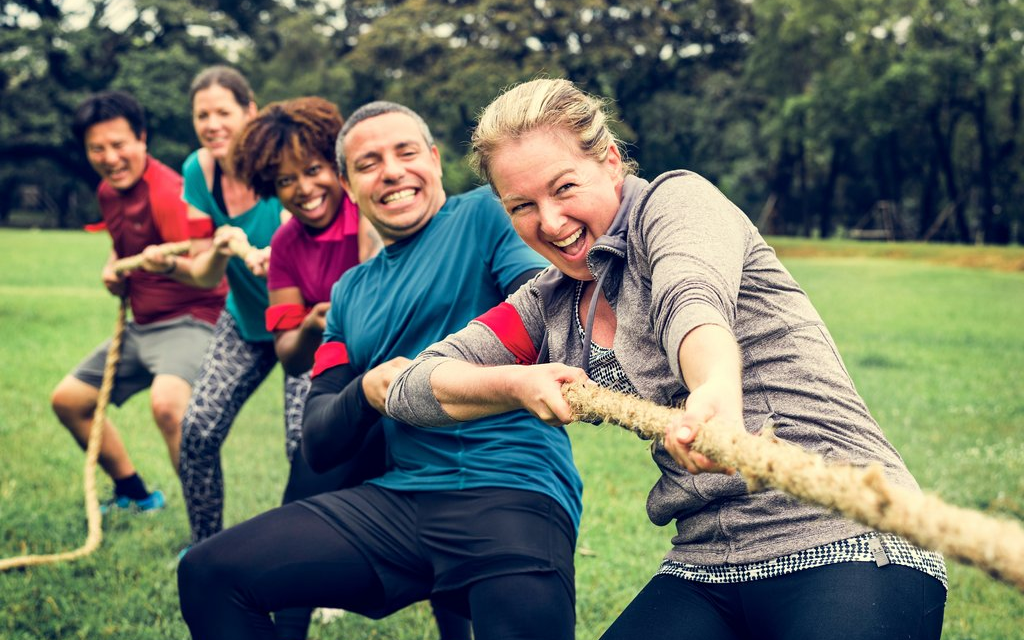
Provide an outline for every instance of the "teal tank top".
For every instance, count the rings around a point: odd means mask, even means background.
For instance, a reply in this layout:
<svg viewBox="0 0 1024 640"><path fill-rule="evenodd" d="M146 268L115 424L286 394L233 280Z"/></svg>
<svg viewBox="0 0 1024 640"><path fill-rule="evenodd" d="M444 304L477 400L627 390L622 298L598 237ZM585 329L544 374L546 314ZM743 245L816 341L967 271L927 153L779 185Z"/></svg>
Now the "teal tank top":
<svg viewBox="0 0 1024 640"><path fill-rule="evenodd" d="M190 205L211 216L214 226L232 225L243 229L252 247L261 248L269 246L272 236L281 223L282 206L277 198L262 199L246 212L233 218L228 216L217 204L207 185L199 162L197 150L190 155L183 164L184 189L183 198ZM266 279L256 277L239 257L231 257L227 266L227 275L230 287L225 307L237 323L241 336L248 342L272 341L274 336L265 329L265 312L269 304Z"/></svg>

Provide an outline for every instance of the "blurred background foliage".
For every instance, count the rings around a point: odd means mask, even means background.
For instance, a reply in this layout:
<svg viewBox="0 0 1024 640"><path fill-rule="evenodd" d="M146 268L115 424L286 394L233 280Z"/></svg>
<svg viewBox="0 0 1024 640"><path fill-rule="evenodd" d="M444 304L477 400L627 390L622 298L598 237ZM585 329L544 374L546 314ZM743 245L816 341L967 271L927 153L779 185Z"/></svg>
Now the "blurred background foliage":
<svg viewBox="0 0 1024 640"><path fill-rule="evenodd" d="M447 188L458 193L476 182L462 160L476 115L504 86L536 77L568 77L590 92L609 98L622 124L618 131L647 178L669 169L691 168L716 182L767 234L931 240L965 243L1017 243L1024 234L1024 130L1024 0L502 0L0 0L0 224L75 227L98 217L91 192L97 180L68 131L73 107L90 92L113 87L135 92L149 112L151 153L176 167L196 144L186 92L192 76L207 65L226 62L239 68L251 79L260 104L301 95L321 95L346 112L379 97L404 103L424 114L442 148Z"/></svg>

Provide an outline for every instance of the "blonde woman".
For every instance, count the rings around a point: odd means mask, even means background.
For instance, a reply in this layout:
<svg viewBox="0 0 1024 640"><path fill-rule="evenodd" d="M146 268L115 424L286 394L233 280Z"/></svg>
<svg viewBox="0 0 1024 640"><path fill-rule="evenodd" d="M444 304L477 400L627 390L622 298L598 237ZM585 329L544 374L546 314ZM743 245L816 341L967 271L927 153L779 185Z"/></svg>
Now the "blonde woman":
<svg viewBox="0 0 1024 640"><path fill-rule="evenodd" d="M859 396L818 313L745 215L706 180L688 171L671 171L649 182L637 177L609 129L602 103L564 80L544 79L513 87L483 112L473 138L475 168L491 184L523 240L553 265L495 309L426 351L391 384L386 409L396 419L423 426L439 426L523 407L553 426L570 421L570 409L559 391L562 382L586 379L672 407L685 402L686 411L652 452L662 475L649 494L648 515L656 525L677 524L671 548L654 577L604 635L605 640L695 637L708 639L783 638L933 639L941 634L946 578L942 557L772 491L749 495L742 478L717 472L716 464L688 448L701 424L712 417L743 422L751 433L775 423L777 436L840 462L881 465L891 482L917 487L900 457L884 437Z"/></svg>

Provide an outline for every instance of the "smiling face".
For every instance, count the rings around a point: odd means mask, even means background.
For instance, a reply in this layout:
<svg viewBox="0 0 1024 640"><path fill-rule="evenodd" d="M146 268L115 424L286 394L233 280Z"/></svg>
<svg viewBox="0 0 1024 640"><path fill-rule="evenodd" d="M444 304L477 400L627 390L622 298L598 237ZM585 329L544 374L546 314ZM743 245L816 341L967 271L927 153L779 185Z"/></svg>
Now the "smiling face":
<svg viewBox="0 0 1024 640"><path fill-rule="evenodd" d="M122 116L91 125L84 134L84 145L88 161L101 178L114 188L123 191L131 188L140 180L145 170L147 149L145 132L137 136L126 119Z"/></svg>
<svg viewBox="0 0 1024 640"><path fill-rule="evenodd" d="M372 117L358 123L347 132L343 141L347 168L347 179L342 177L342 183L349 196L378 231L385 246L412 235L424 227L442 207L446 199L441 180L442 171L439 153L436 147L428 145L416 121L402 113L391 112Z"/></svg>
<svg viewBox="0 0 1024 640"><path fill-rule="evenodd" d="M541 129L504 144L494 152L490 162L490 179L518 234L527 244L569 277L585 281L595 279L586 262L587 253L597 239L606 233L619 207L623 180L621 158L616 145L610 145L605 160L597 161L584 155L573 142L569 135L549 129Z"/></svg>
<svg viewBox="0 0 1024 640"><path fill-rule="evenodd" d="M214 84L195 92L192 103L193 125L200 144L208 150L216 160L226 159L233 138L256 113L256 105L252 101L246 106L241 106L230 89Z"/></svg>
<svg viewBox="0 0 1024 640"><path fill-rule="evenodd" d="M332 163L317 155L301 160L296 159L291 153L285 153L278 168L274 182L276 195L284 207L305 225L315 229L327 228L336 217L342 198L342 186Z"/></svg>

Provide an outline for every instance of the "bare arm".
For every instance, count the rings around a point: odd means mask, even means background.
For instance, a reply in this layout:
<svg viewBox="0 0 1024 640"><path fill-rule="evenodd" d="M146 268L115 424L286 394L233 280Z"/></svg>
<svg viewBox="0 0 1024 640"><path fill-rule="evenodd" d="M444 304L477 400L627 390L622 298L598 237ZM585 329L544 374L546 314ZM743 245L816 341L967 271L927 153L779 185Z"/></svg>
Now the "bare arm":
<svg viewBox="0 0 1024 640"><path fill-rule="evenodd" d="M325 326L326 314L330 306L328 302L317 303L304 318L299 326L293 329L274 331L275 351L285 371L292 375L299 375L307 371L313 366L316 349L320 346ZM289 304L306 306L298 287L286 287L269 291L269 302L271 306Z"/></svg>
<svg viewBox="0 0 1024 640"><path fill-rule="evenodd" d="M224 277L229 259L234 255L229 245L233 238L246 238L244 233L240 228L229 226L222 226L217 229L212 242L207 248L198 250L192 257L190 267L188 282L202 288L212 288L218 285Z"/></svg>

